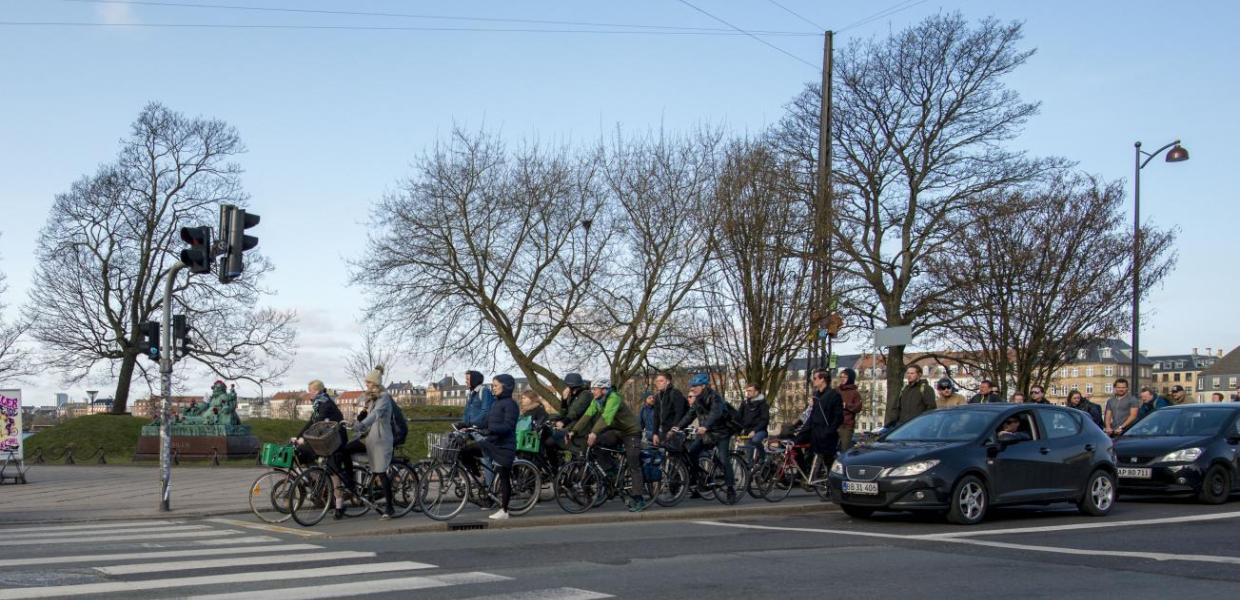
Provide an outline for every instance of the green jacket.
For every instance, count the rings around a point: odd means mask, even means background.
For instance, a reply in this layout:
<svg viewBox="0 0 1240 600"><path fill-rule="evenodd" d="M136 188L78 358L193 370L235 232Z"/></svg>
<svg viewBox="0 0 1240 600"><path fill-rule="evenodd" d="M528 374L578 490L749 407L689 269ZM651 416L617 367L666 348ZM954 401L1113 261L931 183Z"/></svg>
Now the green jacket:
<svg viewBox="0 0 1240 600"><path fill-rule="evenodd" d="M926 380L922 379L910 385L906 384L894 401L888 404L885 422L887 427L902 424L925 412L935 410L937 406L934 391Z"/></svg>
<svg viewBox="0 0 1240 600"><path fill-rule="evenodd" d="M565 422L565 427L572 428L583 416L589 405L592 404L592 396L589 389L582 388L567 399L561 398L559 414L556 420Z"/></svg>
<svg viewBox="0 0 1240 600"><path fill-rule="evenodd" d="M611 429L618 431L623 436L636 436L641 434L639 422L635 414L628 408L620 394L615 391L609 391L602 401L591 401L582 418L577 421L573 428L574 435L579 436L589 433L599 434L606 430Z"/></svg>

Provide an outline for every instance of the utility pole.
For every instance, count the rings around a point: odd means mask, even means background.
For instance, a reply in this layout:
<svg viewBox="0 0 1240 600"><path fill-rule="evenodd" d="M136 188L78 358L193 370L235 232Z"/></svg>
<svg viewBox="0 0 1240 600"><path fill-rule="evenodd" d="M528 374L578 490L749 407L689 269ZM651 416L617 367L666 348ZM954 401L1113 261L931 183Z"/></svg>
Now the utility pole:
<svg viewBox="0 0 1240 600"><path fill-rule="evenodd" d="M171 510L170 501L172 471L171 467L172 439L172 399L172 376L175 351L173 346L172 315L174 309L172 305L172 295L176 276L185 265L178 261L170 270L166 277L166 284L163 302L162 331L161 349L159 358L162 400L160 434L161 499L160 510L165 513Z"/></svg>
<svg viewBox="0 0 1240 600"><path fill-rule="evenodd" d="M829 327L828 320L833 310L834 299L832 292L833 275L832 262L832 241L834 224L833 203L831 180L832 163L831 158L831 127L833 64L833 31L827 30L824 34L823 62L821 87L818 168L820 247L822 265L821 282L823 293L820 301L823 319L819 326L819 337L823 344L819 368L828 368L832 350L832 332L823 337L822 332Z"/></svg>

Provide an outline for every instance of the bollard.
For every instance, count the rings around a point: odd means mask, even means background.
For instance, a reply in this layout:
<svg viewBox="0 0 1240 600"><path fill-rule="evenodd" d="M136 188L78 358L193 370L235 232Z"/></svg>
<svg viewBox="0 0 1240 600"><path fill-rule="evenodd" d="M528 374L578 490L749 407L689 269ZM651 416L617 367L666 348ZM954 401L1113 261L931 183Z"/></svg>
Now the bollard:
<svg viewBox="0 0 1240 600"><path fill-rule="evenodd" d="M67 448L65 454L64 465L75 465L76 463L73 455L74 451L74 447L71 443Z"/></svg>
<svg viewBox="0 0 1240 600"><path fill-rule="evenodd" d="M218 452L217 448L213 447L212 446L211 462L212 466L220 466L220 461Z"/></svg>
<svg viewBox="0 0 1240 600"><path fill-rule="evenodd" d="M36 448L34 456L32 460L32 464L38 464L40 465L45 464L44 452L42 448Z"/></svg>
<svg viewBox="0 0 1240 600"><path fill-rule="evenodd" d="M174 448L172 451L172 463L175 465L179 465L179 450Z"/></svg>
<svg viewBox="0 0 1240 600"><path fill-rule="evenodd" d="M96 464L107 464L105 456L104 447L100 445L97 449L98 459Z"/></svg>

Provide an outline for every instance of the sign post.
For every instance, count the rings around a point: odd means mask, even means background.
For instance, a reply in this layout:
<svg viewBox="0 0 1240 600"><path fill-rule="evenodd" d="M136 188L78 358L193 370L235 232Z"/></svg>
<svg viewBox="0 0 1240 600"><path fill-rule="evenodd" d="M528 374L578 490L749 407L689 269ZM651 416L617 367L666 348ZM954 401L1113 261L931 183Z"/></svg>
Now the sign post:
<svg viewBox="0 0 1240 600"><path fill-rule="evenodd" d="M0 484L7 479L11 479L17 483L25 483L24 470L21 395L21 390L0 390L0 457L4 460L0 465ZM11 475L10 468L15 471Z"/></svg>

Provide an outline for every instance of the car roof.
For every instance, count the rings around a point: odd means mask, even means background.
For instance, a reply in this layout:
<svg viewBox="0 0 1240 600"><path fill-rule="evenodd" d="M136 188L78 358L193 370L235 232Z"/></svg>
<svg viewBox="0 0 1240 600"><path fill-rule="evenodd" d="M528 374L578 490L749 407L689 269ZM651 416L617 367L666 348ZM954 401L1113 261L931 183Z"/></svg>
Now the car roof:
<svg viewBox="0 0 1240 600"><path fill-rule="evenodd" d="M936 410L951 410L972 411L997 413L1015 409L1033 409L1037 410L1056 409L1062 409L1066 407L1050 404L1042 404L1008 403L1003 403L967 404Z"/></svg>
<svg viewBox="0 0 1240 600"><path fill-rule="evenodd" d="M1186 404L1167 406L1158 410L1184 410L1195 409L1208 410L1231 411L1240 410L1240 403L1224 404L1205 404L1191 403Z"/></svg>

